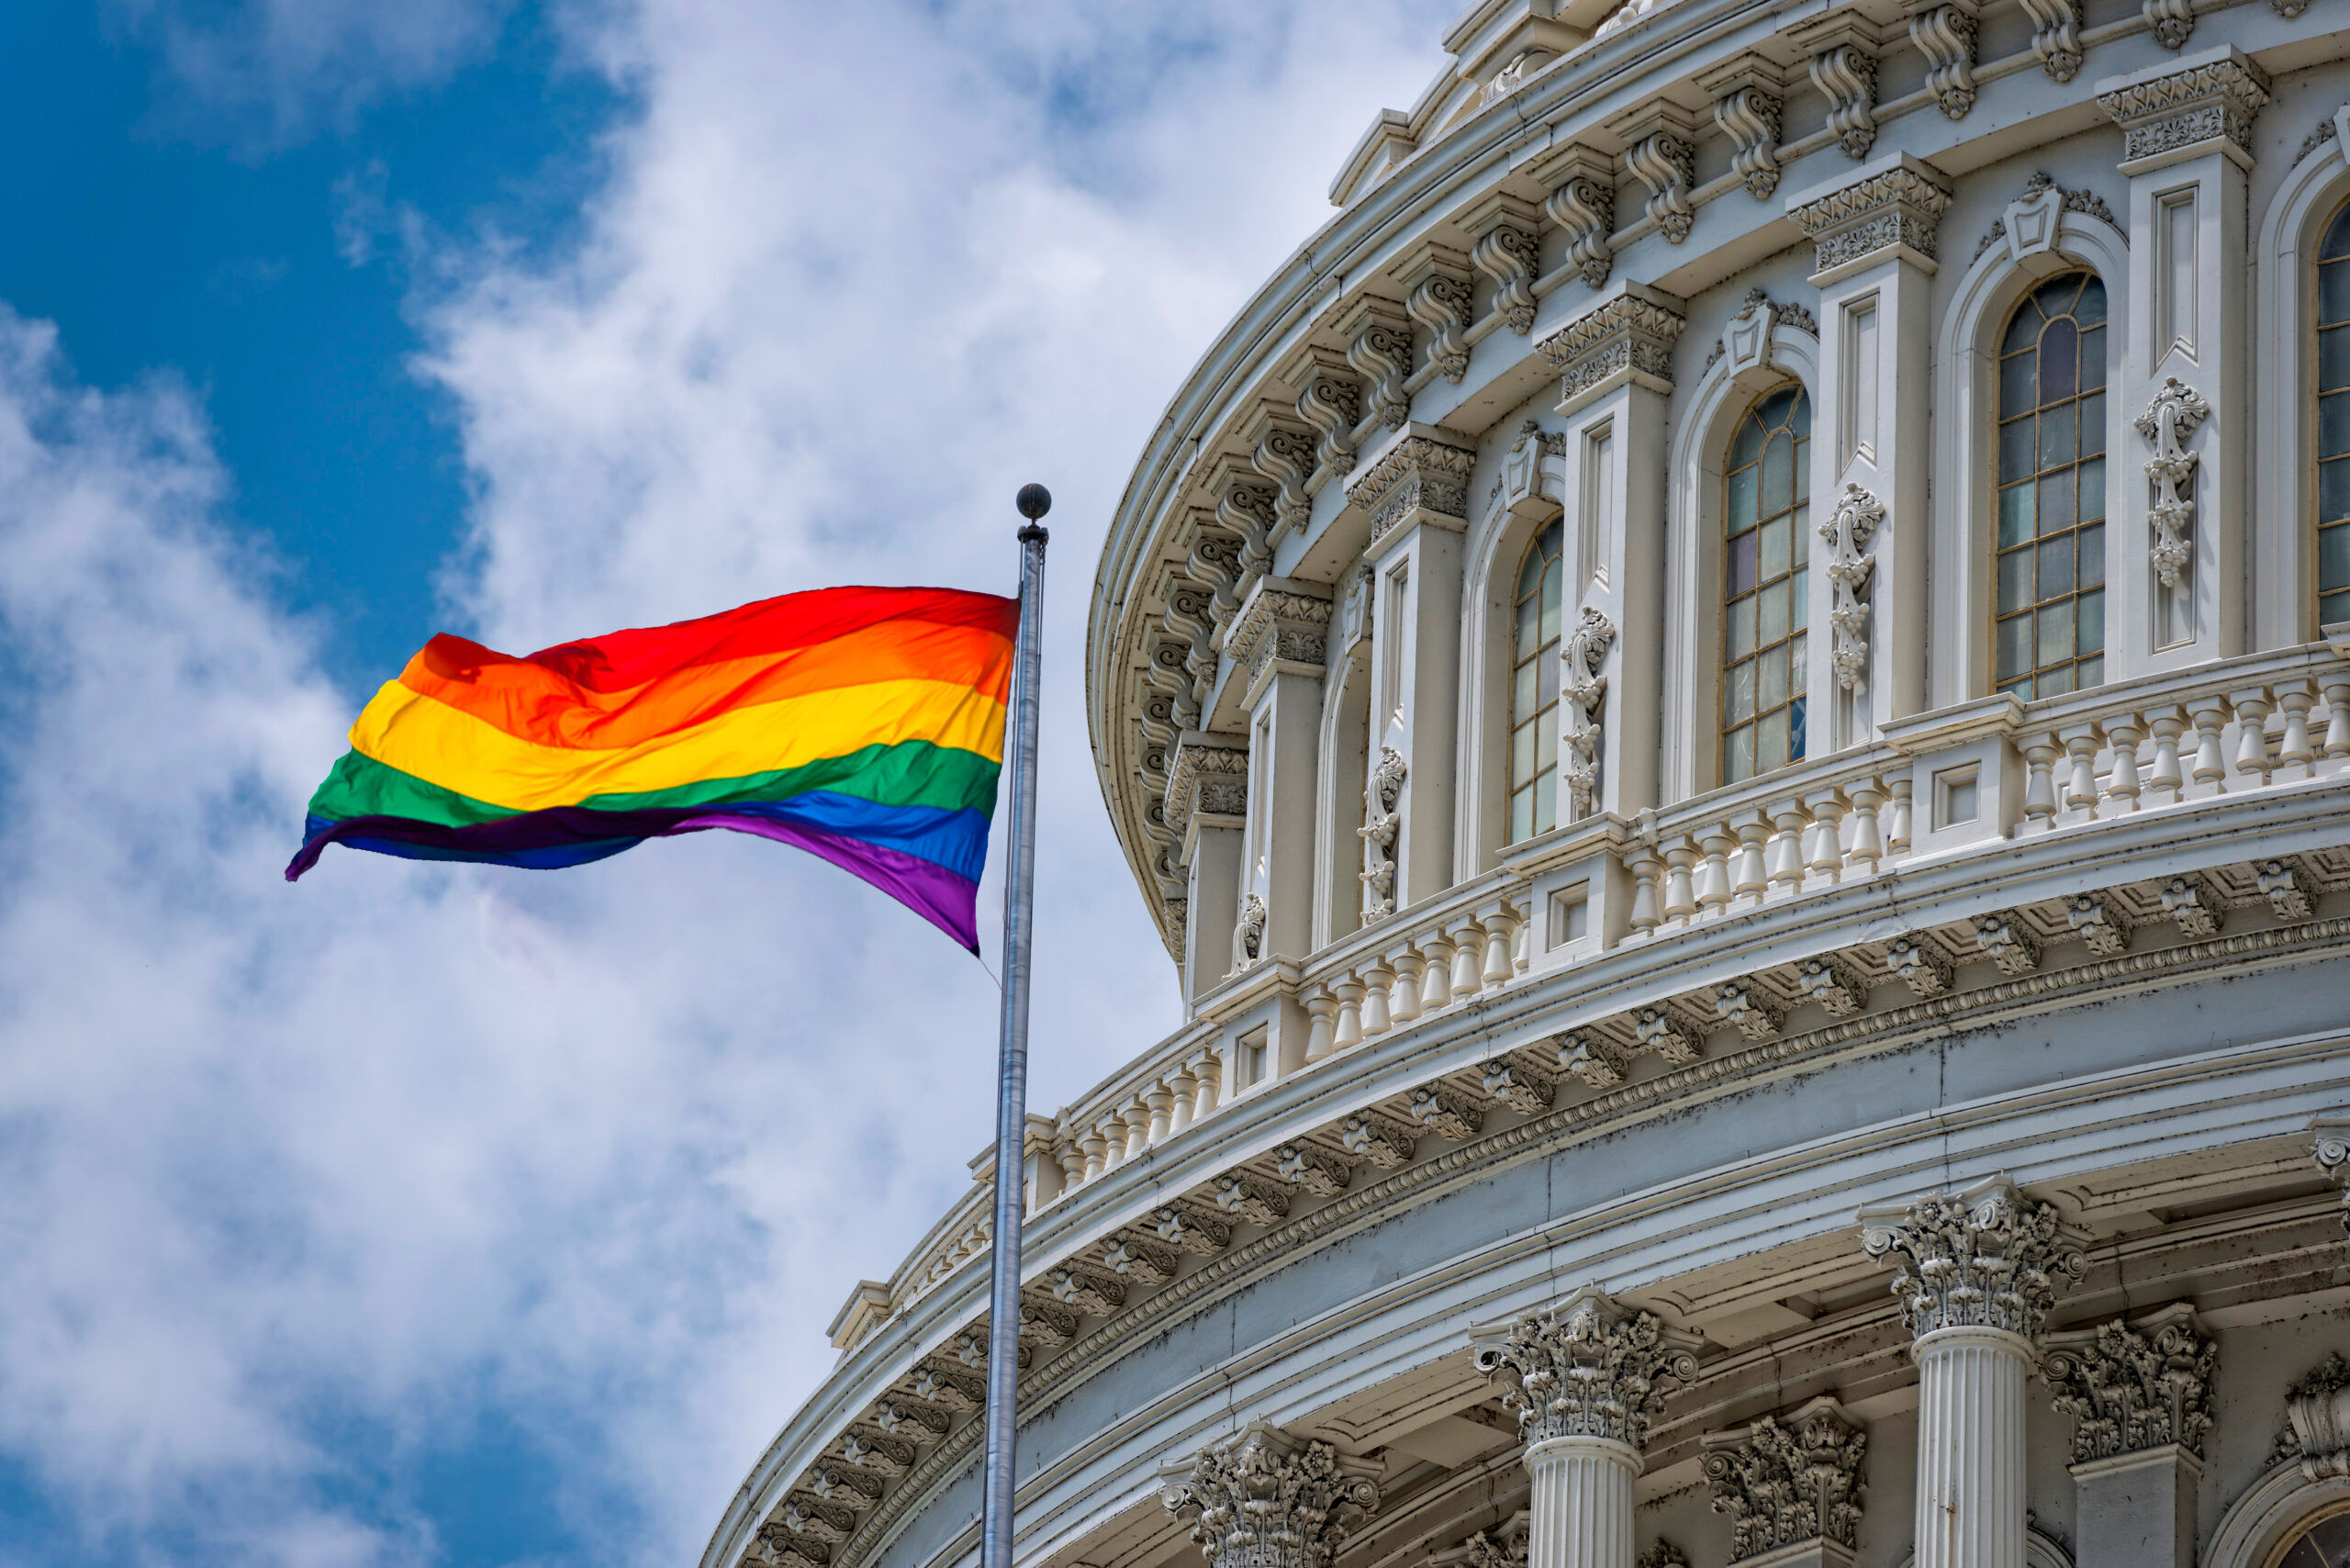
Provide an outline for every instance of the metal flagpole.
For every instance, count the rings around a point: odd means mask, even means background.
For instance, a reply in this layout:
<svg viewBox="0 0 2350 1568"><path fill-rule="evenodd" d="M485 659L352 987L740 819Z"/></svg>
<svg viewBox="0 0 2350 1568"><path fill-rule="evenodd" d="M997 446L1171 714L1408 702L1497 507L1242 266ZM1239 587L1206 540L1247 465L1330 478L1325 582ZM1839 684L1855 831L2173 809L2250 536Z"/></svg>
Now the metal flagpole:
<svg viewBox="0 0 2350 1568"><path fill-rule="evenodd" d="M1030 978L1044 566L1048 533L1041 522L1052 501L1045 487L1029 483L1019 491L1015 503L1027 522L1017 533L1022 551L1019 623L1009 741L1012 794L1006 876L1000 1075L985 1431L981 1568L1013 1568L1015 1420L1028 1014Z"/></svg>

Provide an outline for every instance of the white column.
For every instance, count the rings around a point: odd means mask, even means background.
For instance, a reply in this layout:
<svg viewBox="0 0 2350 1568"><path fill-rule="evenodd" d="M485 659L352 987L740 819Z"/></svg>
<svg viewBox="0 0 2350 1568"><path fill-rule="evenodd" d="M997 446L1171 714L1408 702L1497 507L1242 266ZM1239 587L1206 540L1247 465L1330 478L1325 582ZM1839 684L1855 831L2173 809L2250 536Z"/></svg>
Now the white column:
<svg viewBox="0 0 2350 1568"><path fill-rule="evenodd" d="M1244 908L1252 895L1263 902L1265 916L1254 963L1277 956L1301 959L1311 951L1318 734L1323 700L1323 671L1331 607L1327 587L1270 577L1260 579L1242 600L1226 635L1225 648L1236 668L1250 745L1252 775L1238 892Z"/></svg>
<svg viewBox="0 0 2350 1568"><path fill-rule="evenodd" d="M2077 1279L2084 1261L2050 1205L2032 1204L1997 1176L1961 1191L1863 1209L1863 1248L1873 1259L1899 1254L1903 1268L1893 1287L1913 1336L1920 1397L1915 1509L1915 1568L2024 1568L2026 1532L2024 1386L2033 1361L2033 1344L2061 1280Z"/></svg>
<svg viewBox="0 0 2350 1568"><path fill-rule="evenodd" d="M1531 1478L1529 1551L1528 1568L1628 1568L1634 1562L1634 1487L1642 1464L1639 1452L1628 1443L1599 1437L1561 1437L1529 1445L1524 1460Z"/></svg>
<svg viewBox="0 0 2350 1568"><path fill-rule="evenodd" d="M1665 1327L1653 1314L1624 1308L1590 1284L1558 1303L1521 1317L1472 1328L1476 1367L1504 1385L1505 1401L1518 1415L1531 1484L1528 1568L1634 1568L1634 1493L1650 1422L1663 1408L1662 1382L1686 1383L1695 1377L1697 1337Z"/></svg>
<svg viewBox="0 0 2350 1568"><path fill-rule="evenodd" d="M1169 769L1165 815L1179 842L1178 862L1188 873L1183 957L1185 995L1194 1001L1219 984L1231 970L1234 932L1238 920L1240 865L1248 788L1248 756L1245 740L1188 730L1180 736Z"/></svg>

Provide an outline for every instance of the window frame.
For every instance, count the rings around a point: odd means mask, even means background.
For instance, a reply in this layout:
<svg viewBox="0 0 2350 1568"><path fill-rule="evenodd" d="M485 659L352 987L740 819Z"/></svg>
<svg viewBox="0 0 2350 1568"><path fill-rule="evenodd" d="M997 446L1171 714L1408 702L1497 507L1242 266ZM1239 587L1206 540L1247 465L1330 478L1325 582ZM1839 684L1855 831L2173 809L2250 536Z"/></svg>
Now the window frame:
<svg viewBox="0 0 2350 1568"><path fill-rule="evenodd" d="M1746 400L1730 425L1723 450L1718 497L1715 618L1715 783L1723 786L1744 783L1805 759L1807 743L1812 521L1813 399L1800 380L1789 376ZM1759 420L1764 409L1791 391L1795 397L1786 425L1766 426L1763 442L1751 466L1757 472L1758 507L1755 524L1732 535L1731 492L1737 476L1751 465L1736 461L1737 445L1751 420ZM1759 558L1763 531L1782 518L1790 520L1789 568L1766 579L1759 561L1752 588L1738 592L1730 564L1738 539L1753 532ZM1756 758L1747 774L1732 778L1733 736L1742 729L1759 736L1769 712L1790 711L1789 757L1766 768ZM1789 481L1791 502L1785 510L1766 514L1760 510L1761 472L1774 436L1781 430L1793 430L1796 410L1801 410L1801 433L1794 438ZM1751 649L1737 660L1756 670L1756 691L1747 717L1733 722L1727 710L1737 679L1730 647L1738 601L1752 599L1757 623ZM1760 678L1763 659L1782 645L1790 650L1787 689L1767 713L1761 704ZM1765 646L1759 624L1763 596L1779 582L1790 583L1787 629ZM1799 549L1802 565L1792 565Z"/></svg>

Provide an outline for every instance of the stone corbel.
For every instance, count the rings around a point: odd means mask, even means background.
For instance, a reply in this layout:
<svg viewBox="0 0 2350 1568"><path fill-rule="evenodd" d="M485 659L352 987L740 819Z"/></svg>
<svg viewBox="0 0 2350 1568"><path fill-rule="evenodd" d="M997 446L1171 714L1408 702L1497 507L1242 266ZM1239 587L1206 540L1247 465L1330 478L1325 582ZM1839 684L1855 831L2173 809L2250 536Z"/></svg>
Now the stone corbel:
<svg viewBox="0 0 2350 1568"><path fill-rule="evenodd" d="M2125 133L2122 174L2133 175L2217 150L2248 170L2254 160L2253 130L2257 113L2271 100L2270 81L2265 70L2231 45L2173 66L2154 68L2101 83L2097 102Z"/></svg>
<svg viewBox="0 0 2350 1568"><path fill-rule="evenodd" d="M1258 473L1271 483L1276 492L1269 544L1276 546L1292 533L1304 532L1310 524L1313 493L1308 485L1319 465L1316 441L1309 430L1296 423L1291 408L1267 400L1251 410L1241 425L1240 434L1250 449L1250 462Z"/></svg>
<svg viewBox="0 0 2350 1568"><path fill-rule="evenodd" d="M1207 490L1214 504L1216 525L1242 540L1237 591L1245 598L1253 582L1270 569L1272 561L1271 540L1277 522L1280 491L1260 482L1261 474L1249 460L1227 456L1219 461L1207 480Z"/></svg>
<svg viewBox="0 0 2350 1568"><path fill-rule="evenodd" d="M2350 1110L2323 1113L2311 1121L2310 1129L2314 1138L2314 1155L2317 1165L2344 1191L2341 1221L2345 1231L2350 1233Z"/></svg>
<svg viewBox="0 0 2350 1568"><path fill-rule="evenodd" d="M1479 202L1459 219L1461 228L1477 237L1471 252L1471 263L1495 282L1494 310L1512 332L1523 336L1532 331L1539 303L1531 286L1539 274L1539 210L1534 204L1505 192L1494 192Z"/></svg>
<svg viewBox="0 0 2350 1568"><path fill-rule="evenodd" d="M1571 413L1628 383L1668 397L1673 386L1671 354L1686 320L1683 301L1646 286L1624 279L1608 290L1592 308L1536 344L1538 350L1561 373L1561 413Z"/></svg>
<svg viewBox="0 0 2350 1568"><path fill-rule="evenodd" d="M1386 429L1400 429L1409 419L1410 397L1405 386L1412 370L1412 320L1400 305L1368 294L1348 306L1337 327L1348 342L1347 362L1366 379L1364 414L1376 417Z"/></svg>
<svg viewBox="0 0 2350 1568"><path fill-rule="evenodd" d="M1532 174L1550 191L1543 210L1568 236L1567 261L1588 288L1598 289L1606 286L1612 268L1616 188L1612 160L1594 150L1578 145L1569 147L1535 166Z"/></svg>
<svg viewBox="0 0 2350 1568"><path fill-rule="evenodd" d="M1931 274L1936 268L1938 225L1951 200L1948 183L1939 171L1906 154L1896 154L1846 179L1796 193L1787 199L1787 217L1817 242L1813 284L1821 286L1859 267L1898 256Z"/></svg>
<svg viewBox="0 0 2350 1568"><path fill-rule="evenodd" d="M1644 104L1612 121L1608 128L1626 141L1625 165L1650 191L1644 213L1671 244L1685 242L1694 222L1695 151L1696 122L1693 116L1670 100L1660 99Z"/></svg>
<svg viewBox="0 0 2350 1568"><path fill-rule="evenodd" d="M2080 0L2020 0L2022 8L2034 24L2032 49L2045 73L2056 83L2069 83L2076 73L2085 56L2081 38Z"/></svg>
<svg viewBox="0 0 2350 1568"><path fill-rule="evenodd" d="M2313 1481L2350 1476L2350 1368L2337 1351L2288 1389L2286 1403L2287 1428L2279 1446L2284 1457L2296 1458L2305 1480Z"/></svg>
<svg viewBox="0 0 2350 1568"><path fill-rule="evenodd" d="M1976 91L1972 73L1976 61L1980 0L1907 0L1908 40L1930 64L1927 85L1946 118L1962 119L1975 103Z"/></svg>
<svg viewBox="0 0 2350 1568"><path fill-rule="evenodd" d="M1706 1435L1700 1465L1711 1491L1714 1510L1732 1517L1732 1562L1769 1557L1775 1567L1837 1568L1851 1562L1863 1514L1866 1433L1838 1401L1821 1395L1783 1418L1768 1417L1742 1429Z"/></svg>
<svg viewBox="0 0 2350 1568"><path fill-rule="evenodd" d="M2183 48L2191 36L2196 21L2193 0L2142 0L2142 16L2158 41L2165 47L2175 51Z"/></svg>
<svg viewBox="0 0 2350 1568"><path fill-rule="evenodd" d="M1812 85L1830 104L1828 127L1847 156L1858 162L1869 158L1876 137L1875 108L1879 59L1891 36L1890 31L1847 6L1831 10L1788 29L1786 38L1809 54L1808 73Z"/></svg>
<svg viewBox="0 0 2350 1568"><path fill-rule="evenodd" d="M1781 178L1778 150L1782 135L1786 79L1778 65L1764 57L1750 52L1698 76L1698 87L1712 98L1714 124L1735 148L1731 168L1753 198L1765 201L1775 194Z"/></svg>
<svg viewBox="0 0 2350 1568"><path fill-rule="evenodd" d="M1459 383L1466 374L1470 348L1464 335L1469 325L1472 300L1469 257L1458 251L1432 241L1421 242L1404 256L1390 272L1408 292L1404 309L1431 334L1425 365L1451 383Z"/></svg>
<svg viewBox="0 0 2350 1568"><path fill-rule="evenodd" d="M1500 477L1501 505L1516 516L1537 517L1563 506L1562 476L1552 473L1552 460L1562 462L1567 448L1564 435L1544 431L1536 420L1526 420L1508 451L1504 454Z"/></svg>
<svg viewBox="0 0 2350 1568"><path fill-rule="evenodd" d="M1363 386L1342 351L1309 344L1296 352L1279 370L1280 378L1300 391L1293 409L1300 420L1316 431L1315 471L1343 476L1355 465L1354 431L1361 419Z"/></svg>

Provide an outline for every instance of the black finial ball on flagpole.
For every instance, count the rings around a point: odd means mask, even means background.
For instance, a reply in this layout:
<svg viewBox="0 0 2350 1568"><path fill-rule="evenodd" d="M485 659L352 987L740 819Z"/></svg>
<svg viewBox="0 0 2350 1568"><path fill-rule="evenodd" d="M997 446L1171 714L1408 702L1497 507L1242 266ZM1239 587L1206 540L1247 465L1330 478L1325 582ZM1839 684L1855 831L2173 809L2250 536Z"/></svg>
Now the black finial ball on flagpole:
<svg viewBox="0 0 2350 1568"><path fill-rule="evenodd" d="M1042 484L1030 483L1023 487L1017 494L1015 505L1022 515L1033 521L1041 519L1049 511L1052 502L1049 491Z"/></svg>

